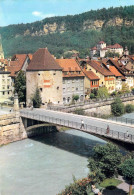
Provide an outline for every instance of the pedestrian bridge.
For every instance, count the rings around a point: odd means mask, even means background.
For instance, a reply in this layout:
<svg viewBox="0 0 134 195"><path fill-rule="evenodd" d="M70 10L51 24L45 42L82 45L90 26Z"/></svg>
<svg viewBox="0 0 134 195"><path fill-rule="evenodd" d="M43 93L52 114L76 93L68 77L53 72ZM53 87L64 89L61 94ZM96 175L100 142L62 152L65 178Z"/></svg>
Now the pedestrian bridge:
<svg viewBox="0 0 134 195"><path fill-rule="evenodd" d="M57 125L66 127L82 131L88 133L98 136L99 136L127 143L134 144L134 125L124 124L118 122L102 119L73 114L71 113L67 113L56 111L49 110L45 109L37 109L35 108L32 110L28 108L25 109L22 109L20 112L20 116L24 119L29 119L38 121L51 124L56 126ZM84 122L84 128L81 128L81 120L85 121ZM107 126L108 124L110 129L108 133L107 132Z"/></svg>

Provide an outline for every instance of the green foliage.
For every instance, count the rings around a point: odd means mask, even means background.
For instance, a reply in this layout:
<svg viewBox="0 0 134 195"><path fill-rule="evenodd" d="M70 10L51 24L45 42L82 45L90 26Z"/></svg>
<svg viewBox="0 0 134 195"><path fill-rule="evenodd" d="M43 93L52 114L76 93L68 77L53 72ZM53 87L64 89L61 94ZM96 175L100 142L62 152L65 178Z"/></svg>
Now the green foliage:
<svg viewBox="0 0 134 195"><path fill-rule="evenodd" d="M15 92L17 92L18 96L19 102L26 102L26 79L24 71L21 70L17 75L15 79L15 85L14 83Z"/></svg>
<svg viewBox="0 0 134 195"><path fill-rule="evenodd" d="M79 98L79 95L73 95L72 100L73 98L73 102L75 100L76 102Z"/></svg>
<svg viewBox="0 0 134 195"><path fill-rule="evenodd" d="M119 116L123 114L124 112L124 106L122 102L118 96L111 105L111 111L114 116Z"/></svg>
<svg viewBox="0 0 134 195"><path fill-rule="evenodd" d="M119 57L119 53L112 52L108 51L107 53L106 51L105 57Z"/></svg>
<svg viewBox="0 0 134 195"><path fill-rule="evenodd" d="M81 115L85 115L85 111L82 109L78 108L73 112L76 114Z"/></svg>
<svg viewBox="0 0 134 195"><path fill-rule="evenodd" d="M125 107L125 111L128 113L130 113L134 111L134 106L131 104L127 104Z"/></svg>
<svg viewBox="0 0 134 195"><path fill-rule="evenodd" d="M96 98L98 89L95 88L91 90L91 94L92 92Z"/></svg>
<svg viewBox="0 0 134 195"><path fill-rule="evenodd" d="M129 89L129 87L127 83L123 83L122 86L122 91L121 89L122 93L129 93L131 91L127 89Z"/></svg>
<svg viewBox="0 0 134 195"><path fill-rule="evenodd" d="M32 99L33 103L33 107L38 108L40 108L42 102L39 89L37 87L34 95Z"/></svg>
<svg viewBox="0 0 134 195"><path fill-rule="evenodd" d="M95 96L92 92L90 95L91 100L92 99L96 97Z"/></svg>
<svg viewBox="0 0 134 195"><path fill-rule="evenodd" d="M119 166L121 162L121 158L122 156L120 152L118 147L110 143L107 143L107 144L103 146L104 145L98 145L93 148L93 156L88 159L88 167L90 168L91 172L91 174L89 174L89 178L91 175L91 179L93 179L96 183L96 181L99 182L103 180L105 179L103 178L109 178L115 176L117 176L118 172L118 166Z"/></svg>
<svg viewBox="0 0 134 195"><path fill-rule="evenodd" d="M112 96L116 96L117 95L117 91L113 91L110 95Z"/></svg>
<svg viewBox="0 0 134 195"><path fill-rule="evenodd" d="M101 187L105 188L111 186L115 186L115 187L122 183L123 182L117 179L111 178L107 178L109 179L106 179L102 182L100 184Z"/></svg>
<svg viewBox="0 0 134 195"><path fill-rule="evenodd" d="M124 48L127 44L130 53L134 53L134 26L127 26L123 25L119 27L120 26L109 26L105 25L108 21L116 17L119 17L125 20L129 20L130 22L134 20L134 6L128 6L126 7L120 7L114 8L112 7L108 9L93 10L80 14L72 16L45 18L44 20L35 22L30 24L30 23L25 24L11 25L4 27L0 27L0 34L2 35L3 47L6 57L12 56L15 53L33 53L39 48L48 47L49 51L54 55L59 58L59 57L63 56L64 52L79 48L80 56L81 57L89 56L89 48L90 48L96 45L98 41L103 40L109 45L117 43L121 44ZM56 33L45 35L40 36L36 36L36 32L43 31L43 26L46 24L54 24L56 21L57 27L57 31L61 28L61 25L65 24L66 32L61 34L61 33L56 32ZM89 17L91 21L100 20L104 20L104 24L102 29L100 31L96 30L88 30L83 31L83 25L85 21L89 20ZM28 29L30 34L25 34L26 30ZM34 32L35 36L30 36Z"/></svg>
<svg viewBox="0 0 134 195"><path fill-rule="evenodd" d="M72 195L70 194L75 195L88 195L86 191L88 190L86 189L90 186L91 180L88 178L84 178L80 180L74 180L74 183L73 183L68 186L66 186L65 190L58 194L59 195Z"/></svg>
<svg viewBox="0 0 134 195"><path fill-rule="evenodd" d="M97 97L99 98L103 98L101 99L106 98L109 96L108 91L106 87L100 87L97 92Z"/></svg>
<svg viewBox="0 0 134 195"><path fill-rule="evenodd" d="M134 159L127 159L119 166L121 167L119 167L122 173L122 174L126 179L127 180L131 181L130 182L129 194L131 195L132 193L132 185L134 182Z"/></svg>
<svg viewBox="0 0 134 195"><path fill-rule="evenodd" d="M132 182L133 181L134 183L134 159L126 159L120 166L120 167L122 174L124 177Z"/></svg>

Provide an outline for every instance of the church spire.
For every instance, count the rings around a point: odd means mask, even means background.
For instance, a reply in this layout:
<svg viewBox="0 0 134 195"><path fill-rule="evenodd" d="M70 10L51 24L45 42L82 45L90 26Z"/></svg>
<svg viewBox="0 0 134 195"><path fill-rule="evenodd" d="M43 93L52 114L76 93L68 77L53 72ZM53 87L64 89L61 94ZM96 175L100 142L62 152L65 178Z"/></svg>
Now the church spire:
<svg viewBox="0 0 134 195"><path fill-rule="evenodd" d="M4 51L3 53L2 43L2 39L0 34L0 59L2 59L3 58L4 60Z"/></svg>

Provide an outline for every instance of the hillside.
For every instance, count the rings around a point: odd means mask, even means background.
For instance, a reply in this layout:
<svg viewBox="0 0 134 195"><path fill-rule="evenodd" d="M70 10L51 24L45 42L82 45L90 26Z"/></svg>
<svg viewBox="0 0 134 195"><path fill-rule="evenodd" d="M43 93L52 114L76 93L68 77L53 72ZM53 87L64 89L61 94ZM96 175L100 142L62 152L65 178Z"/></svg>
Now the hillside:
<svg viewBox="0 0 134 195"><path fill-rule="evenodd" d="M68 16L47 18L41 21L36 22L32 23L14 25L10 25L5 27L0 27L0 34L2 35L3 47L5 53L5 57L9 57L15 53L32 53L39 48L43 47L47 47L54 55L58 57L62 56L64 52L75 49L75 50L80 51L80 56L89 55L89 48L95 45L98 41L103 40L108 44L113 44L117 42L123 46L127 45L131 53L134 53L134 39L133 41L134 33L134 6L129 6L127 7L121 7L105 9L102 9L94 11L92 10L88 12L77 15L72 16Z"/></svg>

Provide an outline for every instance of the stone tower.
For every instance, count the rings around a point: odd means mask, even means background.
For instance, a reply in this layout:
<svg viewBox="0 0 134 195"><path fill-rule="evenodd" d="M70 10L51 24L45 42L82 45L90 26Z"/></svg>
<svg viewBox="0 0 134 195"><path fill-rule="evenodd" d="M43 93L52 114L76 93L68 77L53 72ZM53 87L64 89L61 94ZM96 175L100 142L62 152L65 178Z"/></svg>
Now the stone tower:
<svg viewBox="0 0 134 195"><path fill-rule="evenodd" d="M4 54L2 46L2 39L0 34L0 59L4 59Z"/></svg>

